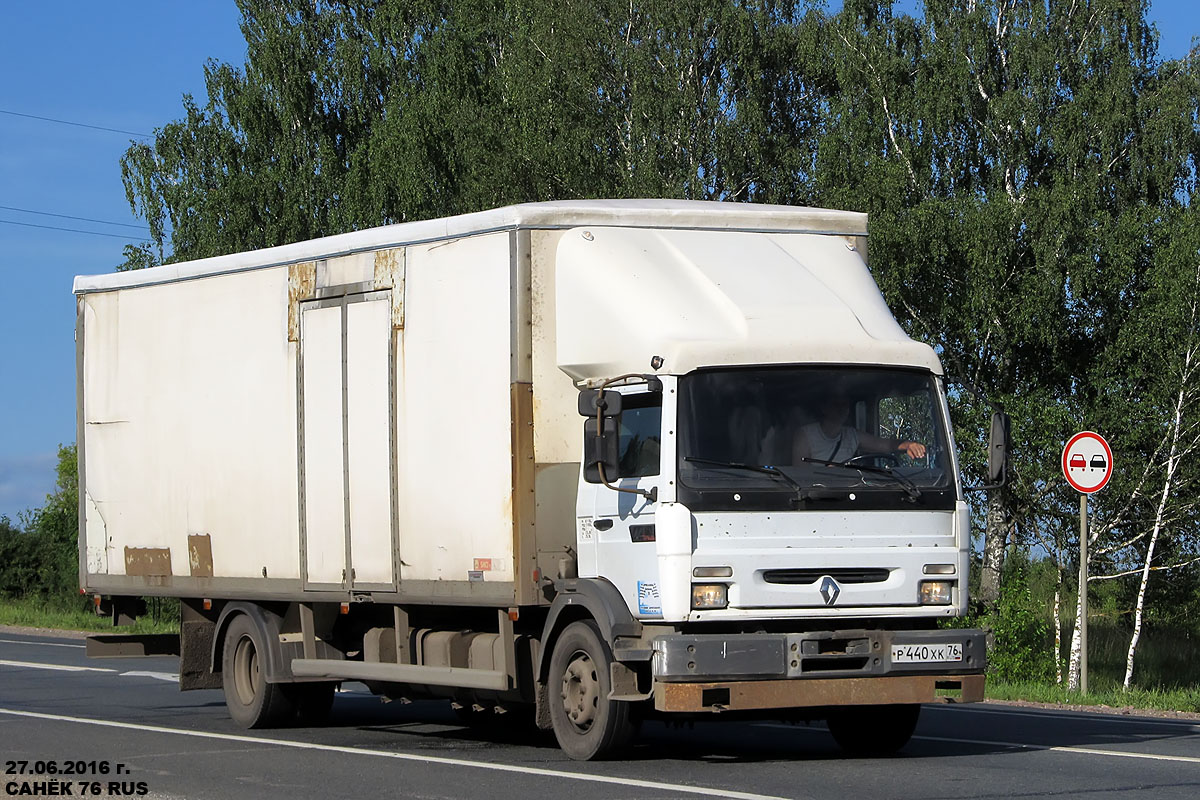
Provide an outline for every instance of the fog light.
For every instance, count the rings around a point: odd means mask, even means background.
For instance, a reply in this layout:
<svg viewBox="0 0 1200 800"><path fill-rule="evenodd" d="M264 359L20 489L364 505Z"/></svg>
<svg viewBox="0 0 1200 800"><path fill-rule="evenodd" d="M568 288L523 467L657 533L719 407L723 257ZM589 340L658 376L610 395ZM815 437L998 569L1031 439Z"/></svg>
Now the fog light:
<svg viewBox="0 0 1200 800"><path fill-rule="evenodd" d="M949 581L924 581L919 584L919 604L924 605L949 605L952 601L952 589L955 582Z"/></svg>
<svg viewBox="0 0 1200 800"><path fill-rule="evenodd" d="M726 608L727 604L727 586L723 584L714 584L710 585L694 584L692 588L692 601L691 606L693 610L716 609Z"/></svg>
<svg viewBox="0 0 1200 800"><path fill-rule="evenodd" d="M692 573L694 578L727 578L732 577L733 572L731 567L724 566L722 567L695 567Z"/></svg>

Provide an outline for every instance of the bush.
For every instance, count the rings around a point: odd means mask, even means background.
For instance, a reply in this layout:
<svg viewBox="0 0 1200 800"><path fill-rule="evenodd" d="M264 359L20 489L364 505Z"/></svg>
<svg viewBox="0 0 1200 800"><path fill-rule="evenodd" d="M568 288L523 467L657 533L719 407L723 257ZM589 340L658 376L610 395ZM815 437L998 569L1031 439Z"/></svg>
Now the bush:
<svg viewBox="0 0 1200 800"><path fill-rule="evenodd" d="M17 527L7 518L0 519L0 596L14 598L29 598L60 608L83 607L78 592L78 503L76 447L71 445L59 447L56 491L48 496L43 507L22 516L22 527Z"/></svg>
<svg viewBox="0 0 1200 800"><path fill-rule="evenodd" d="M1050 641L1050 626L1035 603L1023 572L1010 576L1003 582L998 608L988 621L988 626L994 634L994 644L989 653L989 674L1002 681L1052 681L1055 669L1052 645Z"/></svg>
<svg viewBox="0 0 1200 800"><path fill-rule="evenodd" d="M1050 623L1045 619L1043 608L1034 598L1030 588L1028 564L1009 558L1010 564L1003 576L999 600L995 613L972 615L946 622L952 627L979 628L989 631L988 677L1008 683L1053 681L1055 669Z"/></svg>

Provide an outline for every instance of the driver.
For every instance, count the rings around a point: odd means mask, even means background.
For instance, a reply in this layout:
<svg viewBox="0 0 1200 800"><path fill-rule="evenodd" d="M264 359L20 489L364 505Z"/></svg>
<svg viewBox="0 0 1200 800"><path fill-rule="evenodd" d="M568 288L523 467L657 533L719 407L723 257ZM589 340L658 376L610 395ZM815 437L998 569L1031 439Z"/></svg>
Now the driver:
<svg viewBox="0 0 1200 800"><path fill-rule="evenodd" d="M843 462L860 454L860 450L865 453L903 453L914 459L923 458L927 448L920 442L881 438L861 431L846 423L849 406L848 396L841 390L834 390L825 398L820 407L819 420L802 426L793 444L793 463L800 464L804 458L827 462Z"/></svg>

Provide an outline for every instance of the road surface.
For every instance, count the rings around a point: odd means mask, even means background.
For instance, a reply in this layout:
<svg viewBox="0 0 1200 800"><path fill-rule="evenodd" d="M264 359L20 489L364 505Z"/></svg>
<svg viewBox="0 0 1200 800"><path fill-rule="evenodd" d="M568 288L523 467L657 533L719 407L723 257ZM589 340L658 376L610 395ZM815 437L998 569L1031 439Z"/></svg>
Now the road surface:
<svg viewBox="0 0 1200 800"><path fill-rule="evenodd" d="M994 706L925 706L915 738L897 757L855 760L841 754L824 727L763 722L698 723L690 728L647 722L633 751L620 762L578 763L565 758L549 735L510 731L484 732L459 725L446 702L384 704L356 683L339 692L328 727L243 731L229 720L220 691L178 692L174 658L86 659L82 640L0 632L0 766L5 769L3 797L68 790L71 796L210 799L368 797L409 798L570 798L574 800L680 798L908 798L1145 797L1190 799L1200 796L1200 721L1139 718Z"/></svg>

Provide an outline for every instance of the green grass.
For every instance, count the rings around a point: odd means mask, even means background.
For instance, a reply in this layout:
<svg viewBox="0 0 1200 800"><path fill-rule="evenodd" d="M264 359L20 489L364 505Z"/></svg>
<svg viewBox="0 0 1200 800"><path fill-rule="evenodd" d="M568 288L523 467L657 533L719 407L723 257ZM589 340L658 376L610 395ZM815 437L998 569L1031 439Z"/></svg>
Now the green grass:
<svg viewBox="0 0 1200 800"><path fill-rule="evenodd" d="M1135 659L1133 686L1127 693L1123 688L1130 631L1109 621L1093 619L1089 625L1088 670L1089 693L1084 697L1052 682L1021 680L1002 681L989 676L986 693L990 700L1021 700L1051 704L1125 707L1182 711L1200 714L1200 634L1181 627L1148 625L1144 628ZM1071 631L1064 629L1062 662L1065 681L1068 662Z"/></svg>
<svg viewBox="0 0 1200 800"><path fill-rule="evenodd" d="M115 628L109 617L100 617L83 608L82 599L77 604L48 602L40 599L27 597L23 598L0 598L0 625L10 625L65 630L135 634L152 633L177 633L179 629L177 611L172 615L169 603L155 599L150 600L151 613L137 620L134 625Z"/></svg>
<svg viewBox="0 0 1200 800"><path fill-rule="evenodd" d="M1176 627L1157 627L1147 624L1140 640L1134 663L1134 685L1156 690L1193 689L1200 685L1200 635L1193 631ZM1118 626L1094 621L1088 627L1089 687L1098 689L1119 688L1124 679L1130 632ZM1069 647L1070 633L1064 632L1064 644Z"/></svg>
<svg viewBox="0 0 1200 800"><path fill-rule="evenodd" d="M1200 688L1156 689L1143 689L1135 687L1128 692L1123 691L1119 685L1093 688L1089 671L1089 694L1083 695L1069 690L1064 686L1029 682L1019 683L1007 683L989 680L985 694L990 699L1014 701L1018 700L1053 704L1122 707L1169 710L1200 713Z"/></svg>

